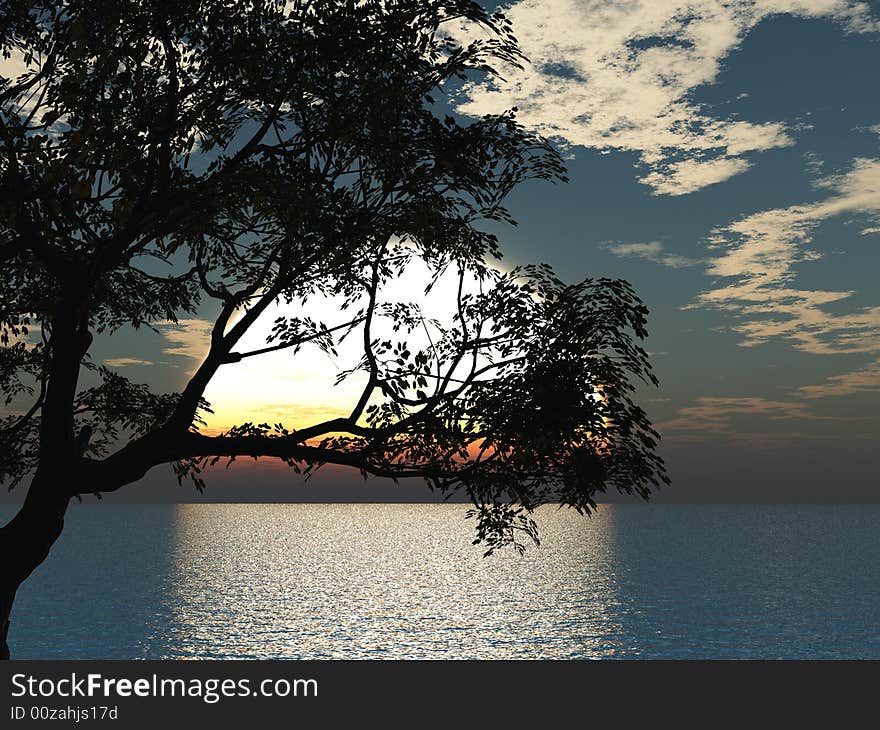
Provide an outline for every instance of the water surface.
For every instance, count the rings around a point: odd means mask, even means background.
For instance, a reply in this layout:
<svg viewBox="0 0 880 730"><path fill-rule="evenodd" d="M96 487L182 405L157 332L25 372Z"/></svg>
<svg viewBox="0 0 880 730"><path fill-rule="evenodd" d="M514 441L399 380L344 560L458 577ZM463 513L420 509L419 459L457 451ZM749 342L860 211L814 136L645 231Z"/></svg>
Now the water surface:
<svg viewBox="0 0 880 730"><path fill-rule="evenodd" d="M705 506L605 505L590 519L549 507L538 512L543 544L520 557L510 551L483 559L461 505L77 505L71 508L64 534L49 559L19 591L9 640L18 658L802 658L880 658L880 506Z"/></svg>

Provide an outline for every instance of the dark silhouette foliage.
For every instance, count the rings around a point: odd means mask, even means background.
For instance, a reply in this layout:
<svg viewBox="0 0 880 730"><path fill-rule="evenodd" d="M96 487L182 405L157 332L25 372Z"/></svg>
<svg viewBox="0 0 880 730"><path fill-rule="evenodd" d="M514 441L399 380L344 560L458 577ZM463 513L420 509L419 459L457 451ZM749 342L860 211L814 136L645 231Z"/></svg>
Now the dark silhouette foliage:
<svg viewBox="0 0 880 730"><path fill-rule="evenodd" d="M566 284L543 265L502 272L492 264L502 254L492 224L513 222L503 200L525 180L564 181L564 165L550 143L518 125L515 111L465 121L443 113L442 97L474 75L490 78L524 62L507 19L466 0L288 1L6 0L0 21L0 52L26 70L0 82L0 387L9 407L30 396L27 407L9 408L0 425L0 477L11 484L30 479L24 506L1 532L0 607L5 631L16 588L45 557L61 530L68 501L79 494L116 491L163 462L201 487L204 467L220 458L275 456L306 473L324 464L350 465L368 475L421 478L443 493L463 491L472 499L478 540L490 551L536 533L530 513L541 504L558 502L588 514L597 493L610 489L646 496L667 479L649 419L632 399L635 381L656 382L642 347L647 311L627 282L603 279ZM362 358L353 367L368 383L348 416L294 430L280 424L244 423L216 436L199 432L205 388L219 369L270 351L316 345L331 351L342 336L362 341ZM93 338L176 320L213 301L217 316L206 355L182 393L155 393L89 358ZM428 326L417 304L383 301L380 291L415 258L460 280L451 324ZM303 302L317 295L341 296L348 304L337 323L294 317L278 319L267 347L253 352L237 349L248 328L276 301ZM91 387L80 386L82 372L91 371Z"/></svg>

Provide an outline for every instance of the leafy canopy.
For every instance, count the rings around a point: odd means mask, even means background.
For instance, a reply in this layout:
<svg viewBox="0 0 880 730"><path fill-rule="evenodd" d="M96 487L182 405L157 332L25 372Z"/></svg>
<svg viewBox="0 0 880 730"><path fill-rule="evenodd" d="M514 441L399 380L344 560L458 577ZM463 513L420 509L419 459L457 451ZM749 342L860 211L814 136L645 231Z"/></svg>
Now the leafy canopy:
<svg viewBox="0 0 880 730"><path fill-rule="evenodd" d="M170 462L200 487L203 466L221 457L274 456L305 472L327 463L350 465L374 476L421 477L441 492L465 491L474 503L478 537L491 550L535 533L529 513L542 503L559 502L589 513L596 493L611 488L644 496L668 478L655 451L657 435L632 397L636 379L656 383L642 347L647 311L627 282L603 279L567 285L543 265L501 272L491 264L501 255L493 224L513 221L503 202L514 187L529 179L565 181L562 159L548 142L518 125L515 110L466 122L443 112L443 100L462 80L524 63L507 19L466 0L266 1L8 0L0 25L0 50L14 72L0 83L0 339L0 389L10 405L32 396L26 407L12 410L0 424L0 477L14 483L51 458L71 463L70 493L113 490L135 480L155 464ZM280 425L245 423L212 437L197 430L205 388L219 368L271 351L317 344L330 350L343 335L362 341L362 357L353 369L366 375L366 387L349 415L295 431ZM206 357L181 393L157 394L90 360L92 339L205 311L217 312ZM382 301L378 293L414 257L461 278L451 326L428 323L418 304ZM344 321L329 323L293 316L276 321L272 341L259 351L236 351L242 336L274 301L303 302L319 294L345 298ZM75 388L80 368L92 369L97 385ZM378 336L380 319L391 324L392 338Z"/></svg>

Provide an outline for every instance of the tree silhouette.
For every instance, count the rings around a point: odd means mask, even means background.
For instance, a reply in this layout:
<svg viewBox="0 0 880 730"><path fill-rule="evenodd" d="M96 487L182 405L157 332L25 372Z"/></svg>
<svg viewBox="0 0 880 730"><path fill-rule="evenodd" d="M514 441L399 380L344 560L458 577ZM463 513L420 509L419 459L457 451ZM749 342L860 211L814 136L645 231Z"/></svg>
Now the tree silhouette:
<svg viewBox="0 0 880 730"><path fill-rule="evenodd" d="M300 472L335 463L389 478L420 477L442 493L461 491L472 500L478 541L490 551L536 534L529 514L539 505L556 501L589 514L595 494L610 488L644 496L667 479L650 422L632 399L635 379L656 383L644 350L646 309L626 282L603 279L567 284L542 265L502 272L491 265L501 251L486 222L513 222L502 201L526 179L565 180L562 159L548 142L518 125L514 111L465 122L443 113L442 97L458 84L524 63L507 20L465 0L283 1L7 0L0 24L2 53L26 68L0 85L0 253L4 274L0 289L0 386L9 406L0 426L0 478L11 484L30 479L21 511L0 531L0 611L4 656L10 612L17 588L44 559L62 530L66 507L75 495L115 491L164 462L200 486L203 466L222 457L278 457ZM206 387L219 369L267 352L315 343L330 350L343 335L362 342L362 358L352 367L367 383L349 415L293 431L280 424L244 423L215 436L198 431ZM176 319L210 302L217 313L207 353L181 393L158 394L91 360L92 338ZM417 304L384 302L378 292L414 258L460 278L451 325L427 324ZM278 299L294 303L327 293L347 301L340 322L281 317L264 349L236 350L248 328Z"/></svg>

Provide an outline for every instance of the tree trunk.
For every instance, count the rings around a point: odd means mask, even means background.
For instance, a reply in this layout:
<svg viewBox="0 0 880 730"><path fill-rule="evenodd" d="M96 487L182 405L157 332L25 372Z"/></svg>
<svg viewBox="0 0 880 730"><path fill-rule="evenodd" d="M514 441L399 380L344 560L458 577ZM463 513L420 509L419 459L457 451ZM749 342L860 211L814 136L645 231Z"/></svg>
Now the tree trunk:
<svg viewBox="0 0 880 730"><path fill-rule="evenodd" d="M92 341L92 336L88 329L88 308L89 290L74 278L63 283L51 324L51 356L48 366L45 396L41 409L39 462L22 507L12 520L0 530L0 658L9 658L8 634L10 618L15 595L20 585L46 558L52 546L63 530L65 515L72 491L68 486L79 481L78 465L87 444L87 434L77 439L74 434L74 404L81 362Z"/></svg>
<svg viewBox="0 0 880 730"><path fill-rule="evenodd" d="M10 623L11 610L15 595L15 591L9 592L3 590L0 594L0 660L6 660L10 659L10 651L8 643L8 634Z"/></svg>
<svg viewBox="0 0 880 730"><path fill-rule="evenodd" d="M63 491L46 484L46 479L38 474L33 480L24 503L13 519L0 530L0 630L0 659L10 659L8 633L13 602L19 586L46 558L52 546L63 530L64 518L69 500Z"/></svg>

